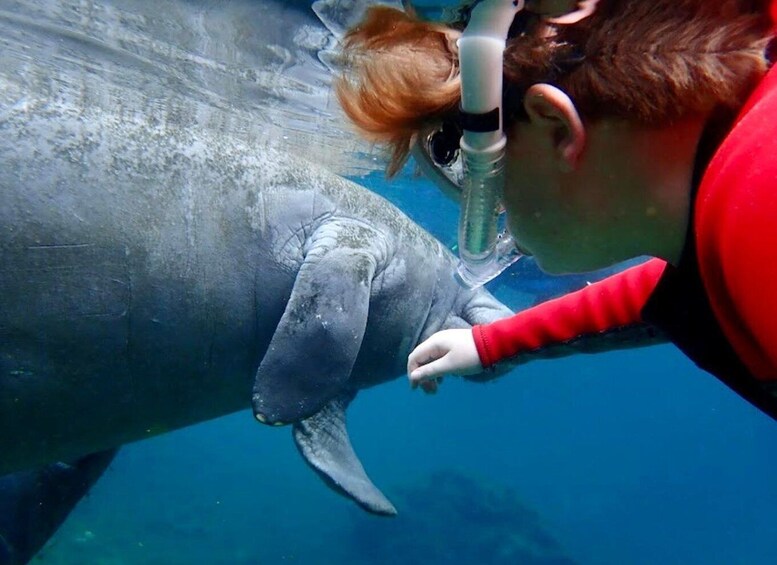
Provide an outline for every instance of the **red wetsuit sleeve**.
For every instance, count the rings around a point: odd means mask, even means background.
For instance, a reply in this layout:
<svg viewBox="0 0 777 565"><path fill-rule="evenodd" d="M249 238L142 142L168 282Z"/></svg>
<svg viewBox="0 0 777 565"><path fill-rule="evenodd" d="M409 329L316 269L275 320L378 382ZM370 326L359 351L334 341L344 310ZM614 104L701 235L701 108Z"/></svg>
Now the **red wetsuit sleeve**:
<svg viewBox="0 0 777 565"><path fill-rule="evenodd" d="M536 351L552 345L562 344L583 336L604 332L642 322L641 311L657 283L666 265L663 260L653 259L574 292L520 312L513 316L487 325L475 325L472 331L481 362L486 368L500 361L523 353Z"/></svg>

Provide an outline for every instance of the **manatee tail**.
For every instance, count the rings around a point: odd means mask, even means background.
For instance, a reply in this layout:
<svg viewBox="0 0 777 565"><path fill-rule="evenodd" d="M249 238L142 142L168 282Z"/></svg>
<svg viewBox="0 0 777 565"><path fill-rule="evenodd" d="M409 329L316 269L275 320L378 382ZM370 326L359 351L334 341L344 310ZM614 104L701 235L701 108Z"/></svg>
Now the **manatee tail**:
<svg viewBox="0 0 777 565"><path fill-rule="evenodd" d="M333 490L353 500L363 508L371 513L387 516L394 516L397 512L394 506L370 480L354 451L349 438L346 426L346 409L356 394L350 393L339 396L331 401L313 416L294 424L293 434L296 445L305 460L324 480Z"/></svg>

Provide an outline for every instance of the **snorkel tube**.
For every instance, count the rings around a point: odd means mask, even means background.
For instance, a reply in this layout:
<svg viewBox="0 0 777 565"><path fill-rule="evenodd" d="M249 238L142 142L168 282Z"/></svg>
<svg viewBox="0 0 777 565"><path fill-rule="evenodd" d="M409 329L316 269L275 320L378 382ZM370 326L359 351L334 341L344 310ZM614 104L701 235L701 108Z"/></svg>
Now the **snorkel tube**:
<svg viewBox="0 0 777 565"><path fill-rule="evenodd" d="M516 14L524 8L525 0L483 0L473 7L469 23L458 42L461 83L461 110L463 134L460 145L464 164L464 182L458 234L460 263L457 268L457 278L465 287L476 288L493 279L521 256L507 230L499 230L502 197L505 183L504 168L506 137L502 128L503 54L509 29Z"/></svg>

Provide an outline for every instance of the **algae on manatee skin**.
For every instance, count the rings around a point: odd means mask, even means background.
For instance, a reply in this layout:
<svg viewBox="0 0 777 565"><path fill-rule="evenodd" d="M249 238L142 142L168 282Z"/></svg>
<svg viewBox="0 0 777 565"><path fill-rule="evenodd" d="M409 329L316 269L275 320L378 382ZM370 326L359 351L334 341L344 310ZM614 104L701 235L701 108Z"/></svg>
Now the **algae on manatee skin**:
<svg viewBox="0 0 777 565"><path fill-rule="evenodd" d="M496 565L574 565L575 561L566 555L562 546L543 525L537 512L526 505L513 490L454 471L442 471L433 474L426 480L401 488L394 497L400 515L387 520L377 520L368 516L355 515L352 533L353 550L374 565L393 564L399 562L408 565L426 565L430 563Z"/></svg>

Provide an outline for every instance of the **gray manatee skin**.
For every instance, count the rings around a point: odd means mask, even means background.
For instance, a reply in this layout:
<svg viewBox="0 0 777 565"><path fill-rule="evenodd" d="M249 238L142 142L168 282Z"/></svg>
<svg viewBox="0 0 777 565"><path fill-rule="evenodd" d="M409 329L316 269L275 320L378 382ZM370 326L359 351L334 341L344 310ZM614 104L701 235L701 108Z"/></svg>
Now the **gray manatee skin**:
<svg viewBox="0 0 777 565"><path fill-rule="evenodd" d="M374 513L391 514L395 509L370 482L350 444L345 423L347 406L359 390L404 375L407 353L437 329L483 324L511 313L485 291L463 291L453 279L453 257L437 241L382 198L286 151L277 129L290 118L275 106L280 95L304 96L309 90L283 76L303 77L321 41L302 2L162 0L155 3L121 0L84 3L74 0L24 0L0 9L0 176L0 475L38 470L249 407L265 424L293 423L293 438L306 461L334 488ZM326 138L308 153L318 162Z"/></svg>
<svg viewBox="0 0 777 565"><path fill-rule="evenodd" d="M485 291L466 291L454 282L454 258L437 241L381 197L309 163L268 147L251 146L222 133L151 112L124 115L46 98L3 109L0 130L0 475L86 455L254 406L255 413L269 423L301 422L314 416L332 400L403 375L408 352L438 329L484 323L511 313Z"/></svg>
<svg viewBox="0 0 777 565"><path fill-rule="evenodd" d="M115 455L115 449L88 455L72 463L60 462L50 463L39 469L18 472L0 477L0 565L22 565L30 561L65 520L72 509L89 490L105 471Z"/></svg>
<svg viewBox="0 0 777 565"><path fill-rule="evenodd" d="M1 473L95 451L246 408L258 365L269 355L284 366L267 377L303 381L326 394L303 408L281 411L291 422L311 415L337 394L325 379L305 372L332 373L328 364L345 371L336 388L365 388L401 375L407 354L417 342L440 328L474 322L482 310L503 316L507 311L485 293L461 290L452 277L453 259L441 245L381 197L316 167L268 148L249 147L201 129L118 119L110 115L82 117L73 109L51 105L8 114L0 125L0 232L1 428L15 433L0 435ZM351 366L342 367L336 358L357 349ZM303 293L292 311L286 306L301 284ZM282 340L275 339L283 315L289 317Z"/></svg>

